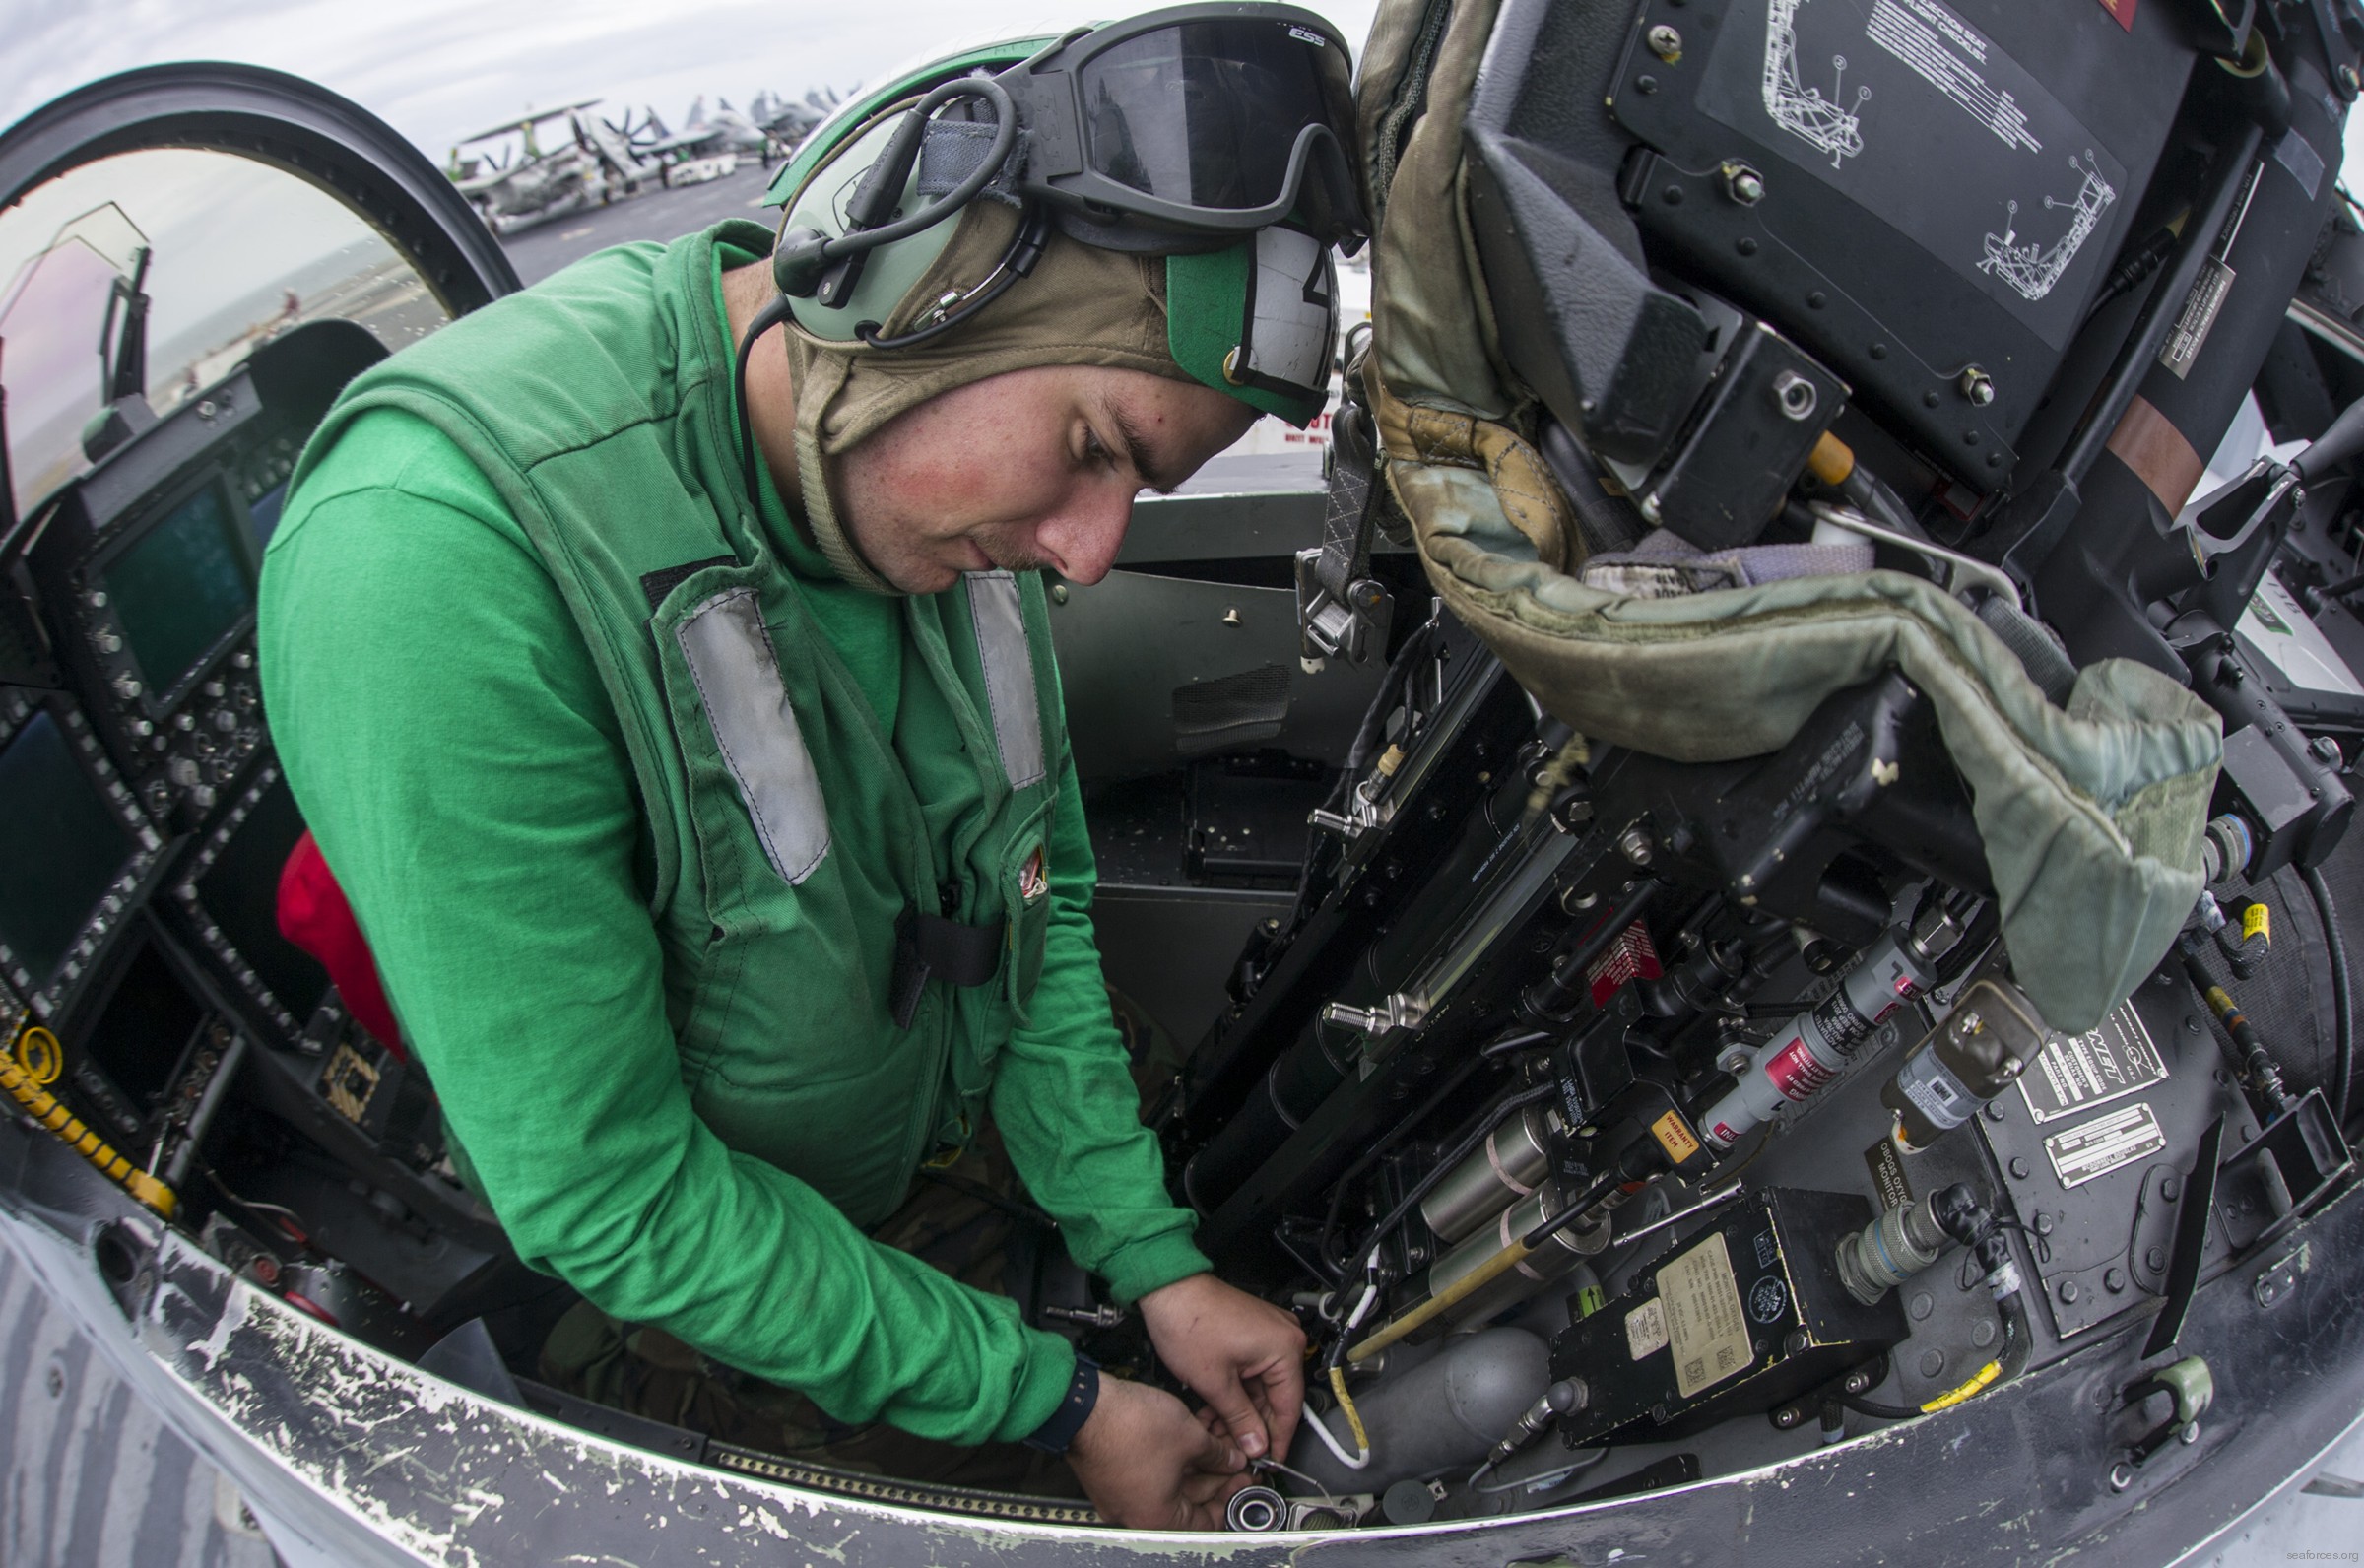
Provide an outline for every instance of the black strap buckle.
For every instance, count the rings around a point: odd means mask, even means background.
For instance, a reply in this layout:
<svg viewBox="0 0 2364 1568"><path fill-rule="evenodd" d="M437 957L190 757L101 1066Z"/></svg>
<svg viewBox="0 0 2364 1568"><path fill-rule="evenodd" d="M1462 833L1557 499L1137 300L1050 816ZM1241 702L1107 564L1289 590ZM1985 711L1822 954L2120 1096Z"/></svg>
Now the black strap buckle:
<svg viewBox="0 0 2364 1568"><path fill-rule="evenodd" d="M998 920L985 925L969 925L908 907L897 919L895 958L889 993L889 1013L897 1029L909 1029L928 981L934 977L962 988L987 984L998 974L1007 922Z"/></svg>

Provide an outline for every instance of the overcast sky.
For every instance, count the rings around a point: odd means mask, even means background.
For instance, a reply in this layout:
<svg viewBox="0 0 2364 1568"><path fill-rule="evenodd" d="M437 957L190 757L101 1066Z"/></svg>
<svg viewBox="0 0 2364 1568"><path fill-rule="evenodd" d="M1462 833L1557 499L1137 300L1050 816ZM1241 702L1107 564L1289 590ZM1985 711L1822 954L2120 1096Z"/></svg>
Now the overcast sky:
<svg viewBox="0 0 2364 1568"><path fill-rule="evenodd" d="M310 78L348 96L392 123L438 161L467 134L536 107L600 96L613 118L651 105L676 127L693 96L725 97L742 106L758 87L799 98L809 86L845 89L942 44L1047 30L1139 8L1150 0L0 0L7 37L0 47L0 126L75 86L134 66L174 60L228 59L271 66ZM1336 21L1358 52L1378 0L1299 0ZM2364 145L2364 114L2350 115L2347 154L2351 163Z"/></svg>
<svg viewBox="0 0 2364 1568"><path fill-rule="evenodd" d="M266 65L309 78L372 109L441 163L453 141L535 107L603 96L611 118L651 104L676 128L694 95L727 98L742 108L759 87L797 98L810 87L847 88L940 45L1051 30L1147 7L1152 0L865 0L823 5L808 0L0 0L0 126L74 87L136 65L215 58ZM1309 8L1334 19L1359 54L1377 0L1310 0Z"/></svg>

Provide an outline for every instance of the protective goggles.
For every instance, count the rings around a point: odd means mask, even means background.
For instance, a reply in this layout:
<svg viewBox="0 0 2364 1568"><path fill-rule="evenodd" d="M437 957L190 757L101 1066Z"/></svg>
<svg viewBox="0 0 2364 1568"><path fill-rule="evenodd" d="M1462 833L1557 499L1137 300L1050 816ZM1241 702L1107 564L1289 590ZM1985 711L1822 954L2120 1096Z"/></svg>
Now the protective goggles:
<svg viewBox="0 0 2364 1568"><path fill-rule="evenodd" d="M1029 137L1020 190L1099 222L1122 218L1180 232L1251 231L1289 218L1325 242L1351 246L1369 231L1353 171L1354 112L1347 48L1326 20L1293 6L1260 2L1180 5L1073 33L996 78L1015 103Z"/></svg>

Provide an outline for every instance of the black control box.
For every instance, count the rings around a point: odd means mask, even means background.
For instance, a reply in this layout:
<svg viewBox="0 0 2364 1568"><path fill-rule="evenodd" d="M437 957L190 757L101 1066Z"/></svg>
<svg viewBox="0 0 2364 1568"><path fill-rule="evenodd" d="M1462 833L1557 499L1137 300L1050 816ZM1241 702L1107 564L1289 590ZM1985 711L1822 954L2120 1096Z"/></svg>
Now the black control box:
<svg viewBox="0 0 2364 1568"><path fill-rule="evenodd" d="M1661 1262L1640 1272L1625 1292L1554 1338L1551 1375L1581 1381L1588 1394L1583 1407L1562 1417L1559 1429L1570 1446L1588 1446L1638 1425L1634 1440L1682 1436L1739 1412L1770 1410L1877 1357L1908 1337L1908 1326L1893 1293L1870 1307L1850 1296L1837 1276L1834 1255L1840 1241L1874 1218L1870 1204L1858 1195L1770 1189L1748 1195L1671 1247Z"/></svg>

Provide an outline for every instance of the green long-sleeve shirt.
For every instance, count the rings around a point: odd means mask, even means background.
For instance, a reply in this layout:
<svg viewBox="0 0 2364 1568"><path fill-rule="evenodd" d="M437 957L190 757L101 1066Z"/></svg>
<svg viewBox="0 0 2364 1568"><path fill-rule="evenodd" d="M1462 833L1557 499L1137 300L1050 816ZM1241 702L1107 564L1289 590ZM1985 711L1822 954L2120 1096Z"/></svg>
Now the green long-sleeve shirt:
<svg viewBox="0 0 2364 1568"><path fill-rule="evenodd" d="M1074 1365L1067 1342L1023 1326L1011 1302L964 1288L923 1263L870 1242L813 1189L766 1162L728 1148L693 1113L665 1013L660 946L644 902L640 812L619 724L567 606L495 490L445 436L403 413L363 414L315 464L267 552L260 623L266 703L293 789L361 920L405 1031L439 1092L451 1133L520 1254L621 1319L658 1325L725 1362L805 1392L841 1420L886 1419L918 1433L964 1442L1022 1437L1050 1414ZM1053 910L1031 1026L1016 1032L998 1060L991 1108L1015 1164L1077 1257L1128 1299L1207 1268L1164 1190L1105 1003L1087 916L1093 867L1072 766L1064 759L1048 848ZM891 732L904 669L898 606L839 584L779 514L769 530L824 633Z"/></svg>

